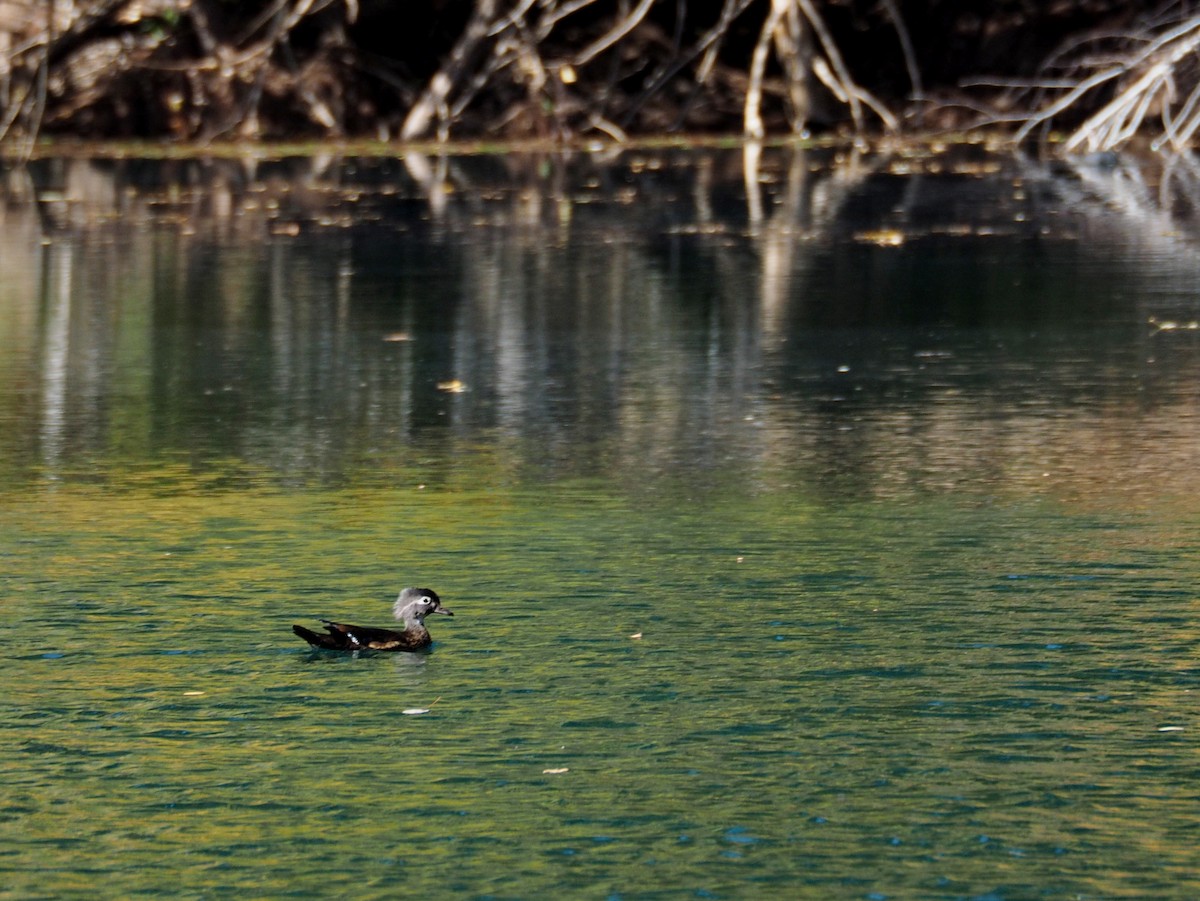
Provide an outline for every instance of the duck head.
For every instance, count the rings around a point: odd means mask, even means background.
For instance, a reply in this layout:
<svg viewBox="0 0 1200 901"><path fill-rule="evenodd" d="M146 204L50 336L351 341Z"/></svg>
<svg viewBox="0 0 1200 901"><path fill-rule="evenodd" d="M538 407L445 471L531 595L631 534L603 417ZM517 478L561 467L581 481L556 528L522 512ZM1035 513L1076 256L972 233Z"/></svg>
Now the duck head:
<svg viewBox="0 0 1200 901"><path fill-rule="evenodd" d="M440 597L432 589L408 587L401 591L393 607L393 614L396 619L408 623L423 625L424 617L430 614L454 615L451 611L441 606Z"/></svg>

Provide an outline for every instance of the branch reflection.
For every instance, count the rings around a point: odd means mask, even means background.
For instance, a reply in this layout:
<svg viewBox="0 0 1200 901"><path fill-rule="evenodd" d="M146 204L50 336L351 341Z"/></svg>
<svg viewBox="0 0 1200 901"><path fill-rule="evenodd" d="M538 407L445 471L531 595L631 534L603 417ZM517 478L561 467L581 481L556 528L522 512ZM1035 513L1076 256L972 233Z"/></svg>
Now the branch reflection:
<svg viewBox="0 0 1200 901"><path fill-rule="evenodd" d="M170 458L197 468L244 467L285 479L427 478L453 480L463 460L487 460L491 476L517 481L595 475L639 484L733 474L754 490L792 483L855 495L1004 485L1039 491L1044 471L1087 482L1096 471L1184 470L1180 444L1153 448L1146 435L1195 431L1200 359L1188 329L1150 326L1195 322L1196 235L1179 207L1196 195L1194 172L1181 164L1157 176L1098 168L1067 172L966 154L913 157L750 145L735 151L626 151L613 161L586 153L394 159L199 160L158 162L44 161L7 173L2 219L5 395L0 400L6 479L63 477Z"/></svg>

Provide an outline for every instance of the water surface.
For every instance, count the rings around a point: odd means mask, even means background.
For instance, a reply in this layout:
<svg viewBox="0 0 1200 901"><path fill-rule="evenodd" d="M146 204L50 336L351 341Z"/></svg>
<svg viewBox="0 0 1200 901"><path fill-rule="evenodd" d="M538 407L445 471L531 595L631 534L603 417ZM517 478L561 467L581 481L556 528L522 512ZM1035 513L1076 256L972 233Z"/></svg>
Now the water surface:
<svg viewBox="0 0 1200 901"><path fill-rule="evenodd" d="M832 160L777 149L746 179L741 154L639 154L615 161L458 159L434 176L418 160L264 164L247 181L243 169L71 163L28 170L29 195L11 190L0 252L0 598L10 647L0 725L7 789L0 805L0 882L8 896L620 898L1190 898L1197 894L1193 614L1200 542L1195 456L1200 436L1200 266L1187 225L1157 212L1127 172L1051 172L990 160ZM430 652L358 658L310 652L289 629L323 616L383 625L403 584L433 586L457 616L436 619Z"/></svg>

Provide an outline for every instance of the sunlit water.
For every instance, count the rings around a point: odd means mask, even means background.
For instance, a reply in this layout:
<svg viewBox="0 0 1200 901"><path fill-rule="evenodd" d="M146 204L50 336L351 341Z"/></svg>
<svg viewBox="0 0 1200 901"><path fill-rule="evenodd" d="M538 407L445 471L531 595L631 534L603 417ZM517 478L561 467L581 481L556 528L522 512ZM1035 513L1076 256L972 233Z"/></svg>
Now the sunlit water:
<svg viewBox="0 0 1200 901"><path fill-rule="evenodd" d="M54 229L14 203L0 284L0 593L8 649L0 714L0 894L5 897L920 898L1191 898L1200 893L1195 734L1200 416L1200 264L1185 236L1124 219L1064 176L877 173L849 183L833 211L819 179L796 210L781 187L761 215L714 188L711 217L693 194L647 186L668 173L643 164L609 172L617 199L584 202L601 175L575 173L530 223L520 191L440 211L398 176L399 200L360 202L352 222L266 230L115 212L111 220ZM309 651L289 629L323 616L385 626L394 594L406 583L435 587L456 617L433 619L429 652L357 658Z"/></svg>

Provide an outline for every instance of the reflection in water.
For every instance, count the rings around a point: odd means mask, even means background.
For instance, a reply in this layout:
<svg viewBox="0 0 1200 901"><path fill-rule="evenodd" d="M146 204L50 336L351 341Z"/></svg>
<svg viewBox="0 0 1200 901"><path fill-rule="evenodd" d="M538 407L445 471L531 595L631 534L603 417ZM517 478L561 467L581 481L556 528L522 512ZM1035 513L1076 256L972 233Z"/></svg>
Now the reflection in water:
<svg viewBox="0 0 1200 901"><path fill-rule="evenodd" d="M72 305L71 277L72 273L71 247L64 246L49 254L49 271L45 280L45 328L43 351L44 363L42 373L42 425L40 439L47 467L52 471L62 454L65 435L69 340Z"/></svg>
<svg viewBox="0 0 1200 901"><path fill-rule="evenodd" d="M1072 459L1100 448L1113 472L1181 463L1155 457L1148 436L1194 425L1197 360L1189 334L1154 332L1147 320L1188 310L1195 263L1176 251L1180 240L1127 211L1133 244L1106 209L1089 200L1110 170L1072 178L974 160L831 157L748 145L742 154L629 153L614 166L592 166L587 157L533 161L550 175L506 157L331 161L319 173L296 161L261 165L250 177L222 164L45 164L32 175L47 202L11 201L6 220L45 214L54 226L44 253L18 228L5 278L41 283L36 294L9 297L5 345L42 350L9 358L5 445L10 475L101 465L106 457L182 455L196 462L231 459L285 477L328 479L420 456L431 441L465 454L493 444L515 474L592 471L642 481L688 468L738 470L754 484L803 483L869 493L1070 475ZM36 386L39 431L29 432L22 386ZM47 269L24 275L44 255Z"/></svg>
<svg viewBox="0 0 1200 901"><path fill-rule="evenodd" d="M609 167L587 157L176 164L43 163L0 210L0 580L11 653L1 698L0 883L23 897L160 896L338 896L831 898L1194 897L1195 495L1200 374L1195 255L1185 228L1157 239L1133 207L1113 216L1096 181L982 159L832 158L769 148L729 153L628 152ZM457 613L428 654L373 659L309 655L289 631L293 622L381 617L407 580L436 586Z"/></svg>

